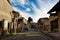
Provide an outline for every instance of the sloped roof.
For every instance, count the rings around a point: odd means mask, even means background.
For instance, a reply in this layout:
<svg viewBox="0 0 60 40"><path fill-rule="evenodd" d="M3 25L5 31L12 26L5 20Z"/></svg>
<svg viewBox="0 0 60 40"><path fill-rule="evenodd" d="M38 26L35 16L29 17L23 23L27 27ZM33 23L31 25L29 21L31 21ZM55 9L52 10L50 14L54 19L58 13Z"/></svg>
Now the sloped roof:
<svg viewBox="0 0 60 40"><path fill-rule="evenodd" d="M48 12L49 13L56 11L60 11L60 1Z"/></svg>

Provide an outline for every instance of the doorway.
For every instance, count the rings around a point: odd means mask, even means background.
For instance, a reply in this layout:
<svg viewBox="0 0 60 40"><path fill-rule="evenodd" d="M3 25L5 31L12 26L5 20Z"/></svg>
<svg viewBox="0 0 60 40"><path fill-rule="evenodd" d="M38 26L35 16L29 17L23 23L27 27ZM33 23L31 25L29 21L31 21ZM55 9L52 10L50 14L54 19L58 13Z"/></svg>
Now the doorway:
<svg viewBox="0 0 60 40"><path fill-rule="evenodd" d="M59 32L58 31L58 19L57 19L51 22L51 31Z"/></svg>

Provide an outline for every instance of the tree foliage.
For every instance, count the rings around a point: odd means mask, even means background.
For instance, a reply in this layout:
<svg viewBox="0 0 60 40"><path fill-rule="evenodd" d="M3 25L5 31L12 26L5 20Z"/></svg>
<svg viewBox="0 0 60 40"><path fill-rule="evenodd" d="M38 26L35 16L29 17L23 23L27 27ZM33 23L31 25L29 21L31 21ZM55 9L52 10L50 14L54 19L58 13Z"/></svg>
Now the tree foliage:
<svg viewBox="0 0 60 40"><path fill-rule="evenodd" d="M33 20L30 16L28 19L28 22L34 21Z"/></svg>

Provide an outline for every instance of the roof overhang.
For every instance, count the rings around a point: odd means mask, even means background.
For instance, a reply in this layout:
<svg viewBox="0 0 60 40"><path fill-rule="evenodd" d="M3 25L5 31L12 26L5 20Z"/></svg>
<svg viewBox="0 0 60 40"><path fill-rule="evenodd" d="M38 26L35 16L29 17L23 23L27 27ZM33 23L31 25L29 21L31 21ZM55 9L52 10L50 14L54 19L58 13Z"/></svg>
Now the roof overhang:
<svg viewBox="0 0 60 40"><path fill-rule="evenodd" d="M55 12L60 11L60 1L47 13L50 14L52 12L57 11Z"/></svg>

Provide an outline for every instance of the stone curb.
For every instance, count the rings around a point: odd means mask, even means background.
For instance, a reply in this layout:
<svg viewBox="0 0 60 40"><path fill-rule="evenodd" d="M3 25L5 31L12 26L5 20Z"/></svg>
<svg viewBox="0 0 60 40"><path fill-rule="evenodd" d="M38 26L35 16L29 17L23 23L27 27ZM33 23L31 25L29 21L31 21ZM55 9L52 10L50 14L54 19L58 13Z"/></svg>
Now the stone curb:
<svg viewBox="0 0 60 40"><path fill-rule="evenodd" d="M46 33L42 31L41 32L54 40L60 40L60 38L58 38L48 33Z"/></svg>

